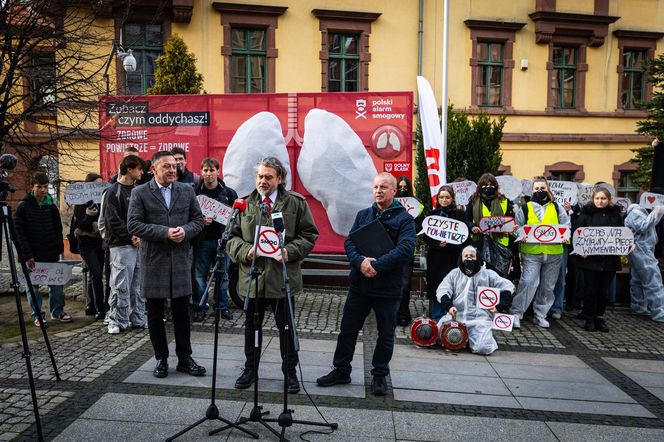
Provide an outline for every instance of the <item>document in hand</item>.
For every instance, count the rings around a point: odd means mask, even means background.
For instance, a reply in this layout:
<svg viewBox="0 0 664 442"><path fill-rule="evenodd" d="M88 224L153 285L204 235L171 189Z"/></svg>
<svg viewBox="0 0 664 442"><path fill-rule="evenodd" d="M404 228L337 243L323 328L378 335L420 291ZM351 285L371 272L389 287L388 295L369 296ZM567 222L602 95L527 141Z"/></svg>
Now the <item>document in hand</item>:
<svg viewBox="0 0 664 442"><path fill-rule="evenodd" d="M349 237L356 246L359 253L366 257L378 258L387 253L395 247L394 243L378 218L374 220L352 232L350 232Z"/></svg>

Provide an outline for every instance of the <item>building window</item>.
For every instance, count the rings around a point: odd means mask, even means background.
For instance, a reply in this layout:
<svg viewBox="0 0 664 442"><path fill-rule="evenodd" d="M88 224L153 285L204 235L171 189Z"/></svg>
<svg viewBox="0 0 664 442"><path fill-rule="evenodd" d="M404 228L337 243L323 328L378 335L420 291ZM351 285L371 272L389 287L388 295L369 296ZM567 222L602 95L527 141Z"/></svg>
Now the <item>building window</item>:
<svg viewBox="0 0 664 442"><path fill-rule="evenodd" d="M634 172L630 171L621 171L620 176L619 184L616 189L617 193L619 197L624 197L628 198L633 202L639 202L639 196L640 188L634 183L632 179Z"/></svg>
<svg viewBox="0 0 664 442"><path fill-rule="evenodd" d="M477 42L477 61L479 72L479 81L477 87L477 102L479 106L502 106L503 76L504 58L503 60L504 45L500 43Z"/></svg>
<svg viewBox="0 0 664 442"><path fill-rule="evenodd" d="M578 49L574 47L553 46L553 66L554 70L553 93L554 107L562 109L572 109L576 108L576 82L578 53Z"/></svg>
<svg viewBox="0 0 664 442"><path fill-rule="evenodd" d="M551 165L546 165L543 174L546 178L560 181L583 182L585 175L582 164L581 166L571 162L564 161L562 162L558 162Z"/></svg>
<svg viewBox="0 0 664 442"><path fill-rule="evenodd" d="M359 90L360 67L359 64L359 35L339 33L328 33L328 51L329 55L328 72L328 86L327 90L330 92L355 92Z"/></svg>
<svg viewBox="0 0 664 442"><path fill-rule="evenodd" d="M257 29L235 28L231 30L231 45L232 49L231 66L231 92L236 93L258 93L267 92L266 51L266 34L265 30Z"/></svg>
<svg viewBox="0 0 664 442"><path fill-rule="evenodd" d="M150 24L126 23L123 27L123 46L132 50L137 62L136 72L125 72L125 95L145 95L148 88L154 85L154 74L156 66L156 58L160 56L163 52L163 33L161 24Z"/></svg>
<svg viewBox="0 0 664 442"><path fill-rule="evenodd" d="M547 178L550 180L559 181L574 181L576 173L576 171L551 171L551 175Z"/></svg>
<svg viewBox="0 0 664 442"><path fill-rule="evenodd" d="M620 96L622 109L638 109L643 101L646 81L646 76L643 67L643 63L646 59L648 53L644 50L623 50L621 59L622 65L622 72L620 80Z"/></svg>
<svg viewBox="0 0 664 442"><path fill-rule="evenodd" d="M55 54L40 54L32 57L30 61L31 70L30 73L30 90L32 103L37 106L48 108L56 102L56 71Z"/></svg>

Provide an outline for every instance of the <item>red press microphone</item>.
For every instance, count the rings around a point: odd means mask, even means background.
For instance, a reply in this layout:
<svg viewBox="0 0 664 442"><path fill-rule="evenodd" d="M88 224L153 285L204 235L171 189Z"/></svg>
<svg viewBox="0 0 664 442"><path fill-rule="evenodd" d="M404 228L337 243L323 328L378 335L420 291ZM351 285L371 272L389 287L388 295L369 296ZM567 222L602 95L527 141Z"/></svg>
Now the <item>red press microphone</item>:
<svg viewBox="0 0 664 442"><path fill-rule="evenodd" d="M237 216L239 213L243 213L246 209L247 208L247 204L246 200L239 198L238 197L233 204L231 217L229 219L229 224L232 224L235 220Z"/></svg>

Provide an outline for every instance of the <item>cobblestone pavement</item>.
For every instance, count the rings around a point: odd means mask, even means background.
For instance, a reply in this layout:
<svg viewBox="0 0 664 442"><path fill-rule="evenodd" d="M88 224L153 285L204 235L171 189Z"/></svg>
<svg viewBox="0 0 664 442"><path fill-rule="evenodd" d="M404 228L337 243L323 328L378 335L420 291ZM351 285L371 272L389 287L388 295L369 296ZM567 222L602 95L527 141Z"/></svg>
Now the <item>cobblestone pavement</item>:
<svg viewBox="0 0 664 442"><path fill-rule="evenodd" d="M570 314L559 321L551 321L551 329L539 329L526 320L522 321L522 328L511 333L495 333L501 351L559 354L577 357L652 414L655 418L598 415L579 412L525 410L463 404L439 404L399 401L391 397L379 398L367 394L365 398L314 396L316 403L323 406L352 409L397 410L410 412L514 419L526 421L544 421L664 429L664 402L653 391L650 384L646 388L615 367L615 359L664 361L664 325L630 314L626 308L612 308L606 314L611 333L587 333L582 328L583 323ZM91 325L71 332L49 335L63 381L55 380L45 346L40 340L31 342L32 363L36 379L43 427L47 439L53 439L105 394L116 393L196 398L208 398L208 389L167 385L142 385L122 382L152 356L147 330L131 330L115 336L108 335L100 322ZM14 344L0 347L0 440L36 440L36 430L21 347ZM342 290L310 289L296 298L297 319L301 338L336 340L346 293ZM371 357L375 344L376 332L374 318L370 315L360 340L364 343L365 379L370 379ZM241 310L233 310L234 320L220 322L223 333L241 334L244 319ZM224 400L247 400L247 391L220 390L218 396ZM427 304L415 295L411 301L411 311L414 317L423 313ZM209 315L203 323L193 325L194 332L213 333L213 320ZM272 314L266 314L265 333L275 335L276 328ZM261 391L260 401L280 402L280 394ZM407 327L398 327L397 343L409 344ZM298 396L291 399L293 406L311 405L307 398ZM80 287L80 281L67 288L68 296L75 296ZM172 337L170 323L167 328Z"/></svg>

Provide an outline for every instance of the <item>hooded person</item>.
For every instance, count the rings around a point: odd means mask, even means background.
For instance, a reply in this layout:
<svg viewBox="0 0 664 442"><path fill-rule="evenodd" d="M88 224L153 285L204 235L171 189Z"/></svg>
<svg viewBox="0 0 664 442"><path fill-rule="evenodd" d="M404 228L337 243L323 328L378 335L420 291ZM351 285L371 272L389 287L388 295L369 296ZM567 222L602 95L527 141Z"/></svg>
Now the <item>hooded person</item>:
<svg viewBox="0 0 664 442"><path fill-rule="evenodd" d="M467 246L462 250L458 267L452 270L443 280L437 290L436 297L442 306L443 310L456 317L457 321L465 323L468 333L470 350L474 353L488 355L494 352L498 347L492 333L493 325L493 314L497 311L504 312L509 309L515 288L513 284L508 280L499 276L495 271L486 269L474 246ZM500 301L498 305L490 310L480 308L476 302L476 294L479 287L489 287L497 289L500 293ZM442 317L440 327L445 317Z"/></svg>
<svg viewBox="0 0 664 442"><path fill-rule="evenodd" d="M656 226L664 215L664 206L656 206L649 215L645 208L632 203L627 210L625 220L625 226L631 229L634 233L635 245L634 251L628 255L631 276L630 289L631 299L630 310L636 314L647 315L649 306L651 318L658 322L664 322L664 288L658 262L655 257L654 252L657 241Z"/></svg>

